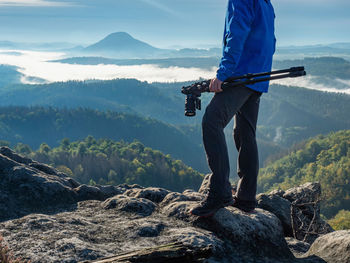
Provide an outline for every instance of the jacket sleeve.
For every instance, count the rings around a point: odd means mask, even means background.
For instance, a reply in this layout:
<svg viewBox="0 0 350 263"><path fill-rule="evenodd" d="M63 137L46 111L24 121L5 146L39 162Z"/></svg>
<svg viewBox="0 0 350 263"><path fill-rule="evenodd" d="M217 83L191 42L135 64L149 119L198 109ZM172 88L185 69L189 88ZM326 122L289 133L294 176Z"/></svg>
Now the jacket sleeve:
<svg viewBox="0 0 350 263"><path fill-rule="evenodd" d="M254 0L230 0L229 3L226 17L225 30L223 50L223 55L221 59L219 67L217 71L217 78L222 81L224 81L228 78L232 76L236 68L237 64L239 60L244 47L244 45L251 28L251 25L254 19Z"/></svg>

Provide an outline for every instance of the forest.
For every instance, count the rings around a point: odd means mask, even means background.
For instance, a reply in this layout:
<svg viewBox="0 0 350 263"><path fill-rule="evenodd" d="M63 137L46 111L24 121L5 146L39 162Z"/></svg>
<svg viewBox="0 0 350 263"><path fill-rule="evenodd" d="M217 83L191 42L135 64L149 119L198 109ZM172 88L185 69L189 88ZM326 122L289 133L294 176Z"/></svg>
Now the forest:
<svg viewBox="0 0 350 263"><path fill-rule="evenodd" d="M103 185L109 184L116 185L125 183L130 184L138 184L147 187L160 187L180 192L186 189L191 189L198 190L203 178L201 174L179 160L173 159L170 155L166 155L159 151L145 146L138 141L127 143L122 140L118 142L108 139L100 139L96 140L93 136L89 136L81 141L70 142L68 138L63 139L58 147L52 148L43 142L37 150L33 150L27 145L20 143L13 147L15 151L37 161L52 165L81 183L93 185L97 183ZM0 141L0 145L8 145L5 141Z"/></svg>
<svg viewBox="0 0 350 263"><path fill-rule="evenodd" d="M183 161L188 165L202 172L206 172L207 170L205 155L201 146L197 144L180 129L172 125L168 124L152 119L130 114L107 111L101 111L83 108L69 109L59 109L48 107L14 107L0 107L0 138L10 142L12 146L18 143L23 143L28 145L32 148L38 148L42 143L46 143L51 147L57 147L63 138L68 138L73 141L76 140L82 140L89 135L93 135L96 139L107 138L117 141L123 140L130 143L136 139L146 146L172 156Z"/></svg>
<svg viewBox="0 0 350 263"><path fill-rule="evenodd" d="M329 219L334 216L342 209L350 211L350 130L334 132L327 135L320 135L314 138L308 140L294 147L288 155L276 161L269 164L264 168L261 169L258 179L258 192L267 192L276 189L287 189L308 182L313 182L317 181L321 183L322 193L321 211L324 216Z"/></svg>

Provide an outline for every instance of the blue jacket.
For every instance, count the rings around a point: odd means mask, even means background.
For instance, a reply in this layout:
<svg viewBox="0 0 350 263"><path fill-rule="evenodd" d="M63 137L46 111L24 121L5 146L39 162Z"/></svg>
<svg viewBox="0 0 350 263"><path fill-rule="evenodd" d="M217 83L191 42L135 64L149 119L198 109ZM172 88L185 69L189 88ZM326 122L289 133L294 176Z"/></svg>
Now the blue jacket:
<svg viewBox="0 0 350 263"><path fill-rule="evenodd" d="M229 0L226 18L223 42L223 54L217 74L219 80L224 81L230 77L243 75L249 73L255 73L271 71L272 65L272 58L275 51L276 40L274 33L274 22L275 16L273 7L270 0ZM246 85L250 88L260 92L268 92L269 81L250 85Z"/></svg>

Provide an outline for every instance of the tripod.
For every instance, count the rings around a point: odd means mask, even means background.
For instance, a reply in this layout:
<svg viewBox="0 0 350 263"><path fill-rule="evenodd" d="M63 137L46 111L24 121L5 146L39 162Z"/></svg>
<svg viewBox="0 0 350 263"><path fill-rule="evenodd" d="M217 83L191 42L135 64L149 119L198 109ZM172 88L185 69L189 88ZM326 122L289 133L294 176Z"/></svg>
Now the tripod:
<svg viewBox="0 0 350 263"><path fill-rule="evenodd" d="M287 78L291 78L305 76L306 74L304 67L294 67L287 69L274 71L262 73L248 74L240 76L232 77L226 80L222 85L222 90L229 88L246 85L253 84L261 82L280 79ZM189 86L182 87L181 92L186 95L185 108L185 115L190 117L196 115L196 109L201 110L201 101L199 98L201 95L201 93L210 92L209 88L210 84L210 80L200 81Z"/></svg>

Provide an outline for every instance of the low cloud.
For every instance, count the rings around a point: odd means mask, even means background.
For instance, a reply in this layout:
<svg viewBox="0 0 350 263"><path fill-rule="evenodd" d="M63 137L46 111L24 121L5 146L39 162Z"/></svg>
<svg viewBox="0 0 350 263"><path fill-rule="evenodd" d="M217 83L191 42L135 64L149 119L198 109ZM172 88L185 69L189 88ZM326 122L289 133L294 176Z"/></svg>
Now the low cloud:
<svg viewBox="0 0 350 263"><path fill-rule="evenodd" d="M44 52L22 51L16 51L16 56L11 54L12 51L0 51L0 59L1 63L20 67L19 71L27 77L22 80L30 84L34 84L32 78L44 79L50 82L74 80L84 80L93 79L108 80L118 78L134 78L141 81L154 82L178 82L194 80L201 78L209 79L215 76L215 68L208 70L197 68L187 68L177 67L161 68L156 65L135 65L129 66L107 65L84 65L57 63L48 61L62 58L63 53Z"/></svg>
<svg viewBox="0 0 350 263"><path fill-rule="evenodd" d="M58 60L64 57L65 53L49 52L44 52L13 50L0 50L0 59L1 63L18 67L20 72L25 76L22 78L23 83L32 84L41 83L40 78L50 82L77 80L81 81L94 79L105 80L120 78L133 78L141 81L154 82L179 82L197 80L200 78L207 79L213 78L216 72L216 68L209 69L173 67L162 68L157 65L135 65L129 66L107 65L83 65L48 62L54 60ZM338 92L350 94L350 80L322 78L308 75L308 76L297 78L291 78L271 81L271 84L279 84L289 86L294 86L329 92Z"/></svg>
<svg viewBox="0 0 350 263"><path fill-rule="evenodd" d="M280 84L286 86L290 86L301 87L316 90L328 92L332 92L349 94L350 96L350 80L334 79L332 85L333 86L329 86L321 83L318 77L310 76L311 75L303 77L297 78L292 78L276 80L270 83Z"/></svg>

